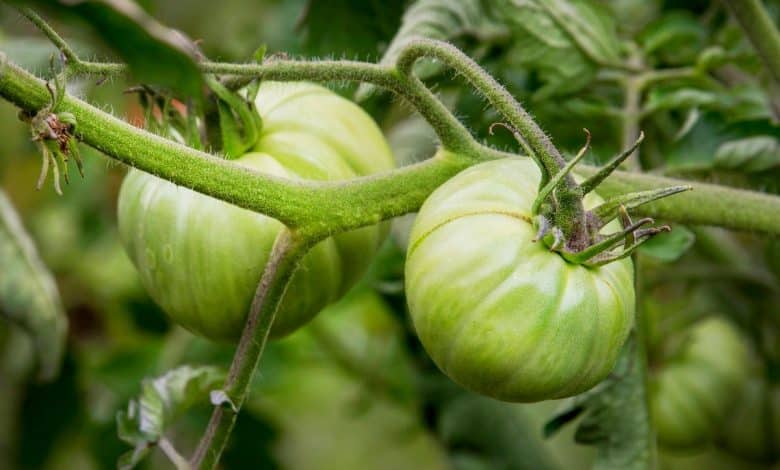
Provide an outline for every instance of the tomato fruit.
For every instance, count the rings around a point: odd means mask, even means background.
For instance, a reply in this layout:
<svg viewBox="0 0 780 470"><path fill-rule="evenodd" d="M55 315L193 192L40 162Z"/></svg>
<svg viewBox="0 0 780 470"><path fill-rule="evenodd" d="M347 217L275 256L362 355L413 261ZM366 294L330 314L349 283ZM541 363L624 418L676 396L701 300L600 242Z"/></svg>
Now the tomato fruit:
<svg viewBox="0 0 780 470"><path fill-rule="evenodd" d="M771 382L763 378L754 377L745 383L739 396L733 403L733 410L723 429L723 433L718 440L721 446L726 450L736 455L746 459L768 463L777 462L780 457L780 384Z"/></svg>
<svg viewBox="0 0 780 470"><path fill-rule="evenodd" d="M531 209L538 192L540 173L532 159L506 159L479 164L461 172L433 192L423 205L412 228L406 266L406 290L411 317L421 342L437 366L454 381L470 390L506 401L527 402L570 396L587 390L605 378L611 371L633 323L634 295L632 262L627 258L596 268L571 264L539 242L534 242L535 231L531 219ZM597 205L602 199L591 193L583 200L587 208ZM619 231L619 224L608 224L606 232Z"/></svg>
<svg viewBox="0 0 780 470"><path fill-rule="evenodd" d="M278 221L198 193L145 173L133 169L124 180L120 193L118 212L120 235L127 252L139 271L143 284L152 297L175 322L196 333L213 339L234 340L240 336L249 307L275 238L282 226ZM260 172L294 179L341 180L391 169L394 165L392 154L381 132L370 116L355 104L322 87L313 84L264 82L260 87L256 103L264 123L255 151L232 161ZM281 305L271 334L277 337L293 331L347 291L363 274L386 232L382 225L362 228L326 239L313 248L303 260Z"/></svg>
<svg viewBox="0 0 780 470"><path fill-rule="evenodd" d="M655 367L650 376L650 406L659 444L665 448L682 450L699 447L711 441L738 397L741 383L748 378L749 353L746 345L738 330L725 319L718 317L707 317L695 323L685 331L687 335L678 349L665 363Z"/></svg>

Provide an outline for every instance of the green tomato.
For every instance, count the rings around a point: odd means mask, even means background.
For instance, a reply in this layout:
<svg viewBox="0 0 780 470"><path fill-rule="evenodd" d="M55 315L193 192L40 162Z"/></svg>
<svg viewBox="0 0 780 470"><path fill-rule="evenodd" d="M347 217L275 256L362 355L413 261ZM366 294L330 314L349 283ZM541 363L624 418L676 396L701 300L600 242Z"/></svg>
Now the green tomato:
<svg viewBox="0 0 780 470"><path fill-rule="evenodd" d="M634 297L632 262L627 258L595 269L571 264L534 239L531 209L540 180L540 173L531 159L507 159L480 164L465 170L437 189L424 203L412 229L406 267L406 290L411 317L421 342L438 367L454 381L470 390L506 401L527 402L571 396L591 388L610 374L633 323ZM591 208L602 201L597 195L588 195L584 204ZM606 227L609 232L620 230L615 222Z"/></svg>
<svg viewBox="0 0 780 470"><path fill-rule="evenodd" d="M732 404L733 409L728 420L723 428L723 435L718 438L719 444L726 450L736 455L749 460L775 464L780 458L780 384L770 382L762 378L754 377L745 383L739 396Z"/></svg>
<svg viewBox="0 0 780 470"><path fill-rule="evenodd" d="M251 301L276 237L283 225L277 220L237 207L133 169L121 187L118 206L120 235L127 252L140 273L143 284L152 297L175 322L200 335L219 340L235 340L240 336ZM293 179L342 180L391 169L394 165L392 154L381 132L368 114L351 102L320 86L303 83L293 84L266 82L261 85L257 98L257 106L263 120L261 136L254 153L248 154L232 162L268 174ZM363 274L386 232L386 226L372 226L331 237L316 245L302 261L283 300L271 333L275 337L289 333L308 321L323 308L343 295Z"/></svg>
<svg viewBox="0 0 780 470"><path fill-rule="evenodd" d="M741 384L748 377L749 353L746 345L738 330L722 317L707 317L691 326L685 341L677 352L668 362L659 366L650 376L650 405L659 444L668 449L687 450L703 446L712 440L738 397Z"/></svg>

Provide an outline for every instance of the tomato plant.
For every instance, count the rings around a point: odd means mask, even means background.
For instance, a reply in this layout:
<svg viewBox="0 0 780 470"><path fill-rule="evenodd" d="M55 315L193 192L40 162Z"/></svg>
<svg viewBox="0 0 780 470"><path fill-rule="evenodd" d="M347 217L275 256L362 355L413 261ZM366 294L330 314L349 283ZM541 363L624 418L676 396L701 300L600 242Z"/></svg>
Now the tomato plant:
<svg viewBox="0 0 780 470"><path fill-rule="evenodd" d="M239 208L139 171L131 171L123 184L119 199L119 226L122 239L150 294L173 320L194 332L214 339L235 340L239 337L256 288L275 239L283 225L274 219ZM255 150L232 161L236 164L271 175L296 179L340 180L393 168L393 160L384 138L369 116L352 103L317 85L266 82L260 87L256 101L263 125ZM385 229L376 226L336 235L321 242L307 255L292 282L289 294L283 302L273 330L274 337L288 334L309 320L324 307L344 294L361 276L384 237Z"/></svg>
<svg viewBox="0 0 780 470"><path fill-rule="evenodd" d="M722 428L722 434L719 438L720 445L726 450L749 460L770 463L776 462L780 456L780 386L764 378L758 377L752 377L742 384L741 392L736 400L732 403L733 409L729 419Z"/></svg>

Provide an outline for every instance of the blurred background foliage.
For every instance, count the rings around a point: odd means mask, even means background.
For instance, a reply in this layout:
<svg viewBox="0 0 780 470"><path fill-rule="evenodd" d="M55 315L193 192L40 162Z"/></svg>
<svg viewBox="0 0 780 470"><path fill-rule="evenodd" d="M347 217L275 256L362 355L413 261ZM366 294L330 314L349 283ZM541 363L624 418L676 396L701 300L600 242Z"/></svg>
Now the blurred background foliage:
<svg viewBox="0 0 780 470"><path fill-rule="evenodd" d="M647 136L635 166L646 171L780 193L780 135L777 94L744 36L717 0L556 0L549 11L523 0L419 0L415 1L341 0L242 0L170 2L145 0L138 3L161 23L186 33L209 59L246 62L261 43L271 55L391 61L400 41L415 34L453 41L475 58L522 100L562 149L571 154L584 143L583 127L593 132L592 162L601 162L633 142L640 128ZM412 215L395 220L392 236L361 285L299 332L269 345L251 399L239 419L222 468L424 468L497 469L588 468L595 457L593 449L575 443L571 428L545 440L541 429L560 403L511 405L466 393L436 371L411 331L402 287L405 244ZM34 190L41 159L14 107L0 100L0 182L56 284L69 325L61 371L54 380L40 381L42 360L23 325L0 323L0 468L112 468L131 447L117 433L117 413L124 412L119 425L135 422L128 403L164 405L167 392L154 389L152 379L184 364L227 367L233 347L211 343L170 324L144 291L116 236L115 199L125 168L84 146L85 178L72 178L61 198L48 186ZM714 312L730 317L753 343L757 370L779 370L777 345L780 244L755 236L699 227L676 226L670 234L649 244L640 257L640 279L647 310L677 313L683 320ZM430 128L403 103L366 85L332 84L339 93L359 99L385 130L400 164L409 164L432 155L436 142ZM516 148L508 132L489 137L486 129L499 118L477 96L437 63L421 61L417 70L477 135L504 149ZM42 76L48 76L52 45L14 10L0 3L0 48L11 60ZM94 78L71 80L68 90L134 123L142 122L137 96L123 92L134 83L116 79L99 82ZM774 462L747 462L712 445L682 454L661 450L659 467L671 469L765 468ZM188 410L157 414L167 437L183 455L189 455L208 419L209 404L202 400ZM84 58L114 58L111 44L74 16L51 14L46 17ZM190 387L209 389L211 379L184 373L179 377ZM171 463L156 449L141 468L168 468ZM768 1L771 14L780 14L780 2ZM7 276L13 265L2 258L0 268Z"/></svg>

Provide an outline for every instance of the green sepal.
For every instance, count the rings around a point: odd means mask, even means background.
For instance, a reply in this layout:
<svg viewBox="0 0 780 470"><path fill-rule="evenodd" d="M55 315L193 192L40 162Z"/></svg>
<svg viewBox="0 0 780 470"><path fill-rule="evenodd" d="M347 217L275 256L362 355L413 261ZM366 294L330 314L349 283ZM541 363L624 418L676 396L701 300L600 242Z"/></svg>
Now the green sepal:
<svg viewBox="0 0 780 470"><path fill-rule="evenodd" d="M247 93L247 98L250 102L254 103L260 87L261 81L260 79L256 78L246 87ZM263 44L253 53L253 59L256 63L261 64L263 63L267 50L267 45Z"/></svg>
<svg viewBox="0 0 780 470"><path fill-rule="evenodd" d="M582 183L580 186L584 194L587 194L594 190L599 184L618 168L621 163L626 160L629 156L635 152L644 139L644 133L642 131L635 142L631 147L615 157L594 175Z"/></svg>
<svg viewBox="0 0 780 470"><path fill-rule="evenodd" d="M247 102L242 97L230 90L214 78L210 77L205 80L218 99L218 108L223 145L222 151L228 159L238 158L254 147L259 138L262 125L262 120L258 112L254 108L253 102Z"/></svg>
<svg viewBox="0 0 780 470"><path fill-rule="evenodd" d="M674 186L670 187L631 193L614 197L606 200L605 202L590 211L599 219L599 227L603 227L618 216L621 206L628 210L635 208L647 203L675 194L692 189L692 186Z"/></svg>

